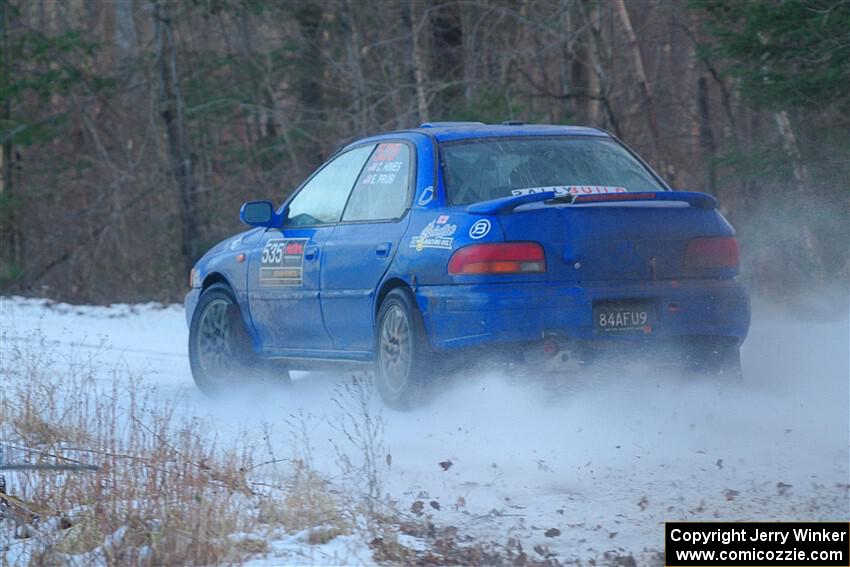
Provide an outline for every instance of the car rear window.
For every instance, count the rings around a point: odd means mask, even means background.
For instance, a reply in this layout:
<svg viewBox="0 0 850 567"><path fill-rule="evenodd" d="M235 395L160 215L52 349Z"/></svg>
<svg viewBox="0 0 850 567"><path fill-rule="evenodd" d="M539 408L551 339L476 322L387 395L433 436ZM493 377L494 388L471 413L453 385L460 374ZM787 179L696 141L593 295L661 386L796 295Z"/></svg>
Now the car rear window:
<svg viewBox="0 0 850 567"><path fill-rule="evenodd" d="M550 190L560 193L578 194L666 190L649 170L616 141L599 137L549 137L545 138L493 138L465 140L440 144L443 173L450 201L454 204L469 204L513 195Z"/></svg>

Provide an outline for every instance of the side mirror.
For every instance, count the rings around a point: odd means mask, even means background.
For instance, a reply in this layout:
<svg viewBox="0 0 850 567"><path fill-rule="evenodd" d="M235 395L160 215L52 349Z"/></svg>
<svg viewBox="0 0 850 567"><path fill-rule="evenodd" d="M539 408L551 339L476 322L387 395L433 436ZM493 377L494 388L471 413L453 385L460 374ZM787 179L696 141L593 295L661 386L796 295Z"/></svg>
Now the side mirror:
<svg viewBox="0 0 850 567"><path fill-rule="evenodd" d="M244 223L251 226L273 228L278 228L282 225L282 220L281 216L275 213L273 204L269 201L252 201L242 204L240 211L240 220Z"/></svg>

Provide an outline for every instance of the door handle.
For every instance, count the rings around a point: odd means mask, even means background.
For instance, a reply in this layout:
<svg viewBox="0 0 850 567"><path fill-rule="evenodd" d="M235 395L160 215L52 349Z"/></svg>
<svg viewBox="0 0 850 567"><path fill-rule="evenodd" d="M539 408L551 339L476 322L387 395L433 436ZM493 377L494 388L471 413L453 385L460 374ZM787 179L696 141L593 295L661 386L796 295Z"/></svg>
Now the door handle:
<svg viewBox="0 0 850 567"><path fill-rule="evenodd" d="M391 251L392 243L384 243L378 245L375 250L376 255L379 257L387 257Z"/></svg>
<svg viewBox="0 0 850 567"><path fill-rule="evenodd" d="M319 254L319 247L314 245L310 246L306 246L304 252L304 256L305 260L311 261L316 259Z"/></svg>

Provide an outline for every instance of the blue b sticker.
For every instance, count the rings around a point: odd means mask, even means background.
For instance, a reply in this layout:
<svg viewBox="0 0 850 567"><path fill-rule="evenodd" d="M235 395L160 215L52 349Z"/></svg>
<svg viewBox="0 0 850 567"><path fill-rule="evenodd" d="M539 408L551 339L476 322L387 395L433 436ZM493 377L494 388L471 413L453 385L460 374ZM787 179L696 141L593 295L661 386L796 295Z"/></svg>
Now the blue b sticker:
<svg viewBox="0 0 850 567"><path fill-rule="evenodd" d="M469 236L473 239L478 239L482 238L488 234L491 228L491 224L489 220L485 219L482 219L475 222L471 227L469 231Z"/></svg>

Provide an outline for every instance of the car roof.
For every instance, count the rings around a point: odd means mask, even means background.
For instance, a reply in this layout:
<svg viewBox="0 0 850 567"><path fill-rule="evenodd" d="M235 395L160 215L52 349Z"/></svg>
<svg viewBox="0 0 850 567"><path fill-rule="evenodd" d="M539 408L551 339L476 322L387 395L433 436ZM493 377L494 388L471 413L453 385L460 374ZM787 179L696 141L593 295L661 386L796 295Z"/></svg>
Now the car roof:
<svg viewBox="0 0 850 567"><path fill-rule="evenodd" d="M607 132L594 128L578 126L526 124L515 122L494 125L490 125L479 122L429 122L421 125L417 128L384 132L370 136L345 144L345 148L369 142L376 142L401 136L407 138L411 134L419 134L434 138L439 142L446 142L467 139L521 136L572 136L576 135L585 136L610 137Z"/></svg>
<svg viewBox="0 0 850 567"><path fill-rule="evenodd" d="M516 122L505 123L496 125L477 122L428 122L421 125L417 128L382 132L365 137L355 139L340 146L332 153L335 154L363 144L376 143L402 138L414 142L418 138L422 140L428 138L434 139L438 142L447 142L471 139L510 137L549 136L582 136L612 138L611 134L605 131L589 127L562 125L527 124Z"/></svg>
<svg viewBox="0 0 850 567"><path fill-rule="evenodd" d="M445 142L466 139L513 136L552 136L577 135L611 137L608 133L594 128L578 126L560 125L527 124L516 122L510 122L495 125L478 122L430 122L410 131L432 136L440 142Z"/></svg>

